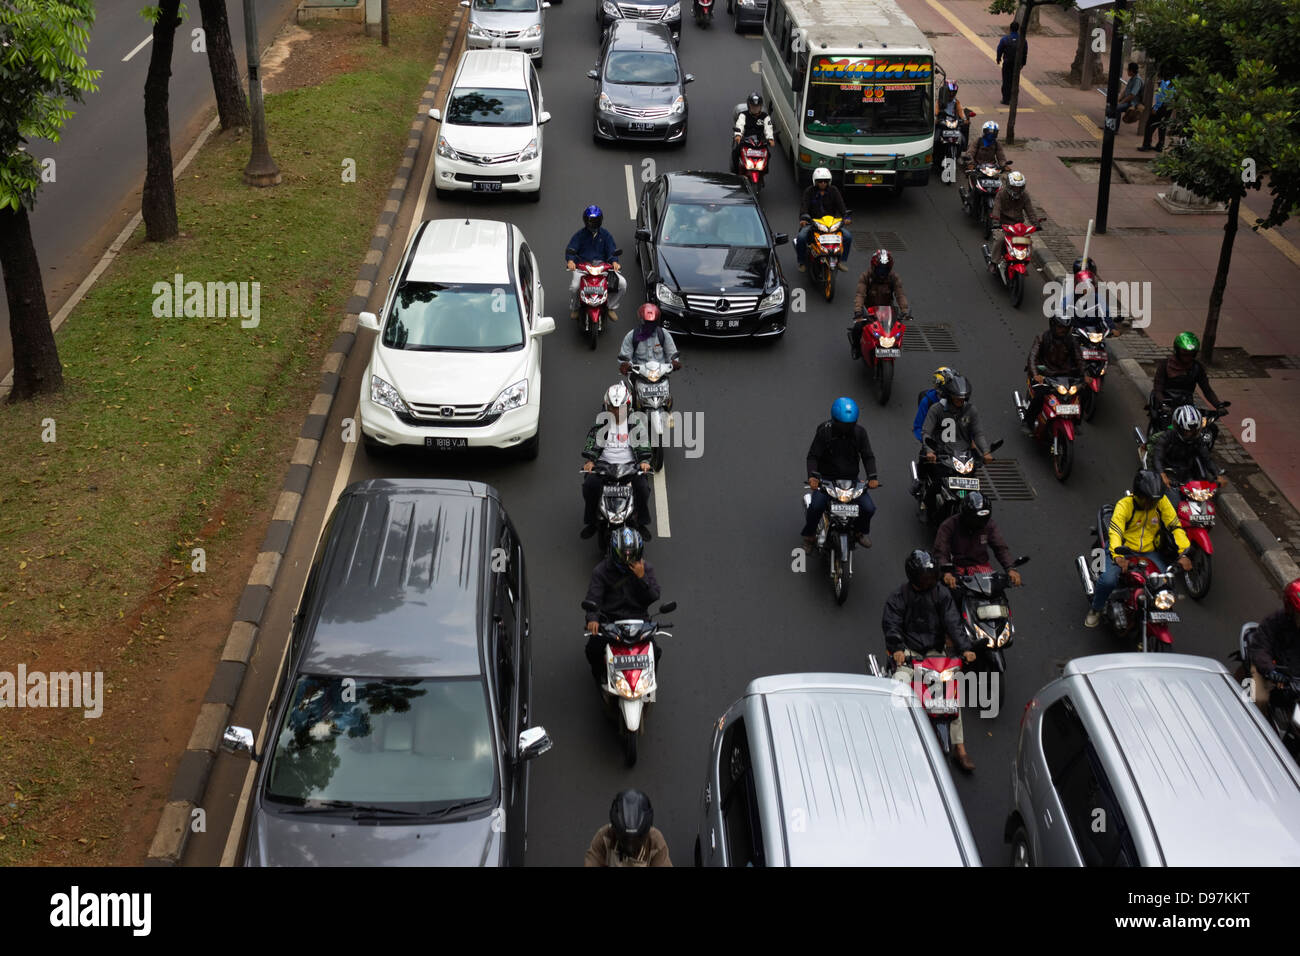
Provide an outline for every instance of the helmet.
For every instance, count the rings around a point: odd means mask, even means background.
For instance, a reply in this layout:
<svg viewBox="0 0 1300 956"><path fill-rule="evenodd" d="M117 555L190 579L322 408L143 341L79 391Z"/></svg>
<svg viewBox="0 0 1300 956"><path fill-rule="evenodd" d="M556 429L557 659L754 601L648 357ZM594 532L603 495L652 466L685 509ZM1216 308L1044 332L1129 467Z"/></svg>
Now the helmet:
<svg viewBox="0 0 1300 956"><path fill-rule="evenodd" d="M1072 325L1072 317L1067 310L1060 308L1054 308L1049 318L1049 330L1056 332L1056 330L1068 331Z"/></svg>
<svg viewBox="0 0 1300 956"><path fill-rule="evenodd" d="M954 372L947 377L942 387L945 395L949 399L969 400L972 392L972 388L967 378L960 374Z"/></svg>
<svg viewBox="0 0 1300 956"><path fill-rule="evenodd" d="M593 219L595 228L599 229L603 222L603 213L600 207L593 204L585 208L582 216L584 225L590 226L593 225Z"/></svg>
<svg viewBox="0 0 1300 956"><path fill-rule="evenodd" d="M911 585L918 590L926 591L935 586L938 579L938 569L930 552L920 549L911 551L905 562L905 572Z"/></svg>
<svg viewBox="0 0 1300 956"><path fill-rule="evenodd" d="M820 181L831 182L832 178L831 174L828 168L824 167L817 167L812 174L812 182L815 184Z"/></svg>
<svg viewBox="0 0 1300 956"><path fill-rule="evenodd" d="M852 424L857 422L859 417L859 409L857 403L850 397L840 397L832 405L832 418L835 422Z"/></svg>
<svg viewBox="0 0 1300 956"><path fill-rule="evenodd" d="M958 92L959 87L956 81L948 81L945 85L945 89L949 94L954 95Z"/></svg>
<svg viewBox="0 0 1300 956"><path fill-rule="evenodd" d="M629 567L639 561L643 557L644 542L642 536L637 530L627 527L622 527L611 532L610 541L610 556L615 564L624 567Z"/></svg>
<svg viewBox="0 0 1300 956"><path fill-rule="evenodd" d="M747 106L757 106L761 108L763 104L763 97L759 92L755 91L756 92L751 92L747 98Z"/></svg>
<svg viewBox="0 0 1300 956"><path fill-rule="evenodd" d="M1074 260L1072 267L1072 271L1076 276L1080 273L1085 271L1091 273L1093 277L1097 277L1098 272L1095 260L1088 258L1079 257Z"/></svg>
<svg viewBox="0 0 1300 956"><path fill-rule="evenodd" d="M1179 437L1186 441L1190 441L1199 435L1202 427L1202 417L1200 412L1194 405L1188 404L1176 408L1172 417L1172 422L1178 433Z"/></svg>
<svg viewBox="0 0 1300 956"><path fill-rule="evenodd" d="M982 127L982 131L985 138L991 139L996 137L999 131L999 124L995 121L990 120L984 123Z"/></svg>
<svg viewBox="0 0 1300 956"><path fill-rule="evenodd" d="M893 267L893 261L892 257L888 251L884 249L877 249L873 254L870 261L870 267L874 277L878 279L886 279L892 271Z"/></svg>
<svg viewBox="0 0 1300 956"><path fill-rule="evenodd" d="M1300 612L1300 578L1297 578L1288 584L1284 590L1284 605L1293 612Z"/></svg>
<svg viewBox="0 0 1300 956"><path fill-rule="evenodd" d="M1198 339L1192 332L1184 331L1175 338L1173 345L1174 349L1178 352L1188 353L1186 358L1194 358L1198 352L1200 343Z"/></svg>
<svg viewBox="0 0 1300 956"><path fill-rule="evenodd" d="M631 408L631 395L626 385L620 382L610 387L605 394L604 401L606 408L610 410L622 408Z"/></svg>
<svg viewBox="0 0 1300 956"><path fill-rule="evenodd" d="M660 315L658 307L652 303L644 303L638 310L637 314L639 319L643 322L654 322L658 321Z"/></svg>
<svg viewBox="0 0 1300 956"><path fill-rule="evenodd" d="M945 385L947 381L952 375L956 374L953 370L946 366L939 366L934 373L934 387L942 389Z"/></svg>
<svg viewBox="0 0 1300 956"><path fill-rule="evenodd" d="M1026 178L1022 172L1015 170L1008 175L1007 184L1013 197L1019 197L1025 188L1026 184Z"/></svg>
<svg viewBox="0 0 1300 956"><path fill-rule="evenodd" d="M991 510L990 503L980 491L971 491L961 502L959 516L959 521L961 525L968 533L981 530L987 526L991 516Z"/></svg>
<svg viewBox="0 0 1300 956"><path fill-rule="evenodd" d="M640 852L642 844L653 825L653 811L651 803L646 794L639 790L629 789L620 792L615 796L610 809L610 824L615 838L621 850L627 855L636 855Z"/></svg>
<svg viewBox="0 0 1300 956"><path fill-rule="evenodd" d="M1153 471L1144 469L1137 472L1133 478L1132 494L1145 507L1149 508L1163 493L1163 487L1160 477Z"/></svg>

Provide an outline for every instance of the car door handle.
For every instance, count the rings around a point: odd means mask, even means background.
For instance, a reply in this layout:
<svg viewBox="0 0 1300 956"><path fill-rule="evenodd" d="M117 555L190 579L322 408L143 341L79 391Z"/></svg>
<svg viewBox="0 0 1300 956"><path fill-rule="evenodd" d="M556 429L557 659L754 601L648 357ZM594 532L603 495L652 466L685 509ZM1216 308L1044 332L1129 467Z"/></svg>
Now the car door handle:
<svg viewBox="0 0 1300 956"><path fill-rule="evenodd" d="M716 851L717 847L716 838L716 832L712 827L710 830L710 845L711 851Z"/></svg>
<svg viewBox="0 0 1300 956"><path fill-rule="evenodd" d="M1044 808L1043 815L1045 824L1049 829L1053 822L1052 815L1049 808Z"/></svg>

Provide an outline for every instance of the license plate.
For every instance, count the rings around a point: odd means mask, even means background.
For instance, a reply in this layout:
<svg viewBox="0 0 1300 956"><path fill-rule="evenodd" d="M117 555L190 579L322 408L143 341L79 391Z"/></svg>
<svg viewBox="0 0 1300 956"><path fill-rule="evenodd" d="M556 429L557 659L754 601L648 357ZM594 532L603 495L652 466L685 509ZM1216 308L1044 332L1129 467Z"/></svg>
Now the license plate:
<svg viewBox="0 0 1300 956"><path fill-rule="evenodd" d="M948 487L952 489L979 490L979 480L976 478L970 478L953 476L948 478Z"/></svg>
<svg viewBox="0 0 1300 956"><path fill-rule="evenodd" d="M472 186L472 191L481 192L501 192L502 184L496 181L473 181Z"/></svg>
<svg viewBox="0 0 1300 956"><path fill-rule="evenodd" d="M899 358L901 355L901 350L898 348L889 348L877 347L875 350L875 355L880 358Z"/></svg>
<svg viewBox="0 0 1300 956"><path fill-rule="evenodd" d="M832 515L838 517L855 518L859 516L861 506L857 503L852 503L830 502L830 511Z"/></svg>
<svg viewBox="0 0 1300 956"><path fill-rule="evenodd" d="M958 701L956 700L931 698L926 704L926 710L931 712L946 713L955 713L958 709Z"/></svg>
<svg viewBox="0 0 1300 956"><path fill-rule="evenodd" d="M1167 611L1155 611L1148 614L1149 620L1159 622L1179 622L1180 620L1178 613Z"/></svg>
<svg viewBox="0 0 1300 956"><path fill-rule="evenodd" d="M1085 360L1096 361L1104 361L1108 359L1108 353L1104 350L1088 349L1086 348L1081 350L1082 356Z"/></svg>
<svg viewBox="0 0 1300 956"><path fill-rule="evenodd" d="M1077 404L1057 404L1055 411L1058 416L1080 415L1080 406Z"/></svg>
<svg viewBox="0 0 1300 956"><path fill-rule="evenodd" d="M1204 514L1193 514L1190 518L1191 524L1198 526L1212 526L1215 521L1215 516Z"/></svg>
<svg viewBox="0 0 1300 956"><path fill-rule="evenodd" d="M619 670L645 670L651 665L651 657L647 654L643 655L615 656L612 659L612 663L615 668Z"/></svg>
<svg viewBox="0 0 1300 956"><path fill-rule="evenodd" d="M638 387L641 393L646 396L659 396L668 394L668 383L663 382L651 383L640 384Z"/></svg>
<svg viewBox="0 0 1300 956"><path fill-rule="evenodd" d="M468 448L468 439L461 437L452 437L448 438L427 436L425 440L426 447L441 450L446 450L463 449Z"/></svg>
<svg viewBox="0 0 1300 956"><path fill-rule="evenodd" d="M883 174L869 173L854 173L854 183L860 185L877 185L883 183L884 179Z"/></svg>
<svg viewBox="0 0 1300 956"><path fill-rule="evenodd" d="M607 485L602 490L602 494L604 498L609 499L616 498L620 499L628 497L629 492L626 487L619 485Z"/></svg>
<svg viewBox="0 0 1300 956"><path fill-rule="evenodd" d="M960 132L954 132L946 131L942 133L942 140L947 143L954 143L960 141Z"/></svg>
<svg viewBox="0 0 1300 956"><path fill-rule="evenodd" d="M648 132L653 131L656 127L654 123L646 122L630 122L629 127L630 131L637 132Z"/></svg>
<svg viewBox="0 0 1300 956"><path fill-rule="evenodd" d="M740 324L740 320L736 319L712 319L710 320L705 320L705 328L719 330L733 328L739 328Z"/></svg>

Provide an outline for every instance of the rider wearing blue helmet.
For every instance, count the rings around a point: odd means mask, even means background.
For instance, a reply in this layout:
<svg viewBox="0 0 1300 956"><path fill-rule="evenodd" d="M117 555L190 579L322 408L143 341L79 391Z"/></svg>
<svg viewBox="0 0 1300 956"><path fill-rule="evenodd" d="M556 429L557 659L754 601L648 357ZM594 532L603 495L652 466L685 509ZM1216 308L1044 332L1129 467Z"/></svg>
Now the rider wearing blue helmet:
<svg viewBox="0 0 1300 956"><path fill-rule="evenodd" d="M818 426L807 456L808 483L813 490L802 534L806 549L811 550L815 545L816 528L829 505L829 495L819 487L822 480L857 479L859 472L859 459L866 471L869 489L878 487L876 460L865 428L858 424L859 412L857 403L849 397L841 397L833 403L831 419ZM876 508L869 494L865 492L859 500L861 506L857 527L859 544L870 548L869 529Z"/></svg>
<svg viewBox="0 0 1300 956"><path fill-rule="evenodd" d="M578 293L581 273L576 269L580 263L599 262L611 263L615 271L608 273L609 284L608 314L611 321L618 321L617 310L626 286L617 273L620 268L616 252L617 246L611 234L602 228L603 213L599 206L589 205L583 212L584 228L575 233L568 243L565 252L566 266L572 273L569 292L570 317L576 319L578 315Z"/></svg>

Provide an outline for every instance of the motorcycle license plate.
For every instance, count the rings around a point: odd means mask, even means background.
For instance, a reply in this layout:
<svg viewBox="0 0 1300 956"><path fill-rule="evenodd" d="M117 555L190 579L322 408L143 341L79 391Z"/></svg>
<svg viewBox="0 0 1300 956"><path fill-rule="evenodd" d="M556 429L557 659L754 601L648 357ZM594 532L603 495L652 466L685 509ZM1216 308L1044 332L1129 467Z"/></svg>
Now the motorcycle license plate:
<svg viewBox="0 0 1300 956"><path fill-rule="evenodd" d="M655 124L648 122L630 122L629 127L630 131L637 132L649 132L655 130Z"/></svg>
<svg viewBox="0 0 1300 956"><path fill-rule="evenodd" d="M739 328L740 321L736 319L706 319L704 328L718 330Z"/></svg>
<svg viewBox="0 0 1300 956"><path fill-rule="evenodd" d="M996 179L981 179L979 183L980 187L985 190L996 190L1000 188L1000 180Z"/></svg>
<svg viewBox="0 0 1300 956"><path fill-rule="evenodd" d="M979 480L976 478L969 478L952 476L948 478L948 487L952 489L979 490Z"/></svg>
<svg viewBox="0 0 1300 956"><path fill-rule="evenodd" d="M668 394L668 383L664 382L656 383L644 383L638 385L638 389L642 395L649 397L663 396Z"/></svg>
<svg viewBox="0 0 1300 956"><path fill-rule="evenodd" d="M1191 524L1197 526L1212 526L1215 521L1215 516L1206 514L1193 514L1190 518Z"/></svg>
<svg viewBox="0 0 1300 956"><path fill-rule="evenodd" d="M1080 415L1080 407L1077 403L1067 405L1059 403L1056 407L1056 412L1057 416Z"/></svg>
<svg viewBox="0 0 1300 956"><path fill-rule="evenodd" d="M832 515L837 517L854 518L858 517L860 512L860 505L857 503L850 503L832 502L830 505L830 511Z"/></svg>
<svg viewBox="0 0 1300 956"><path fill-rule="evenodd" d="M501 191L502 183L495 181L473 181L472 186L472 191L479 192L497 192Z"/></svg>
<svg viewBox="0 0 1300 956"><path fill-rule="evenodd" d="M647 654L641 655L613 656L612 663L615 668L619 670L645 670L651 665L651 657Z"/></svg>
<svg viewBox="0 0 1300 956"><path fill-rule="evenodd" d="M1155 611L1148 614L1149 620L1159 622L1179 622L1180 620L1178 613L1167 611Z"/></svg>
<svg viewBox="0 0 1300 956"><path fill-rule="evenodd" d="M1085 348L1081 350L1082 356L1085 360L1094 361L1104 361L1108 359L1107 351L1103 350Z"/></svg>
<svg viewBox="0 0 1300 956"><path fill-rule="evenodd" d="M441 450L447 450L464 449L468 448L468 439L461 437L447 437L449 438L426 436L425 441L426 447Z"/></svg>
<svg viewBox="0 0 1300 956"><path fill-rule="evenodd" d="M883 174L873 173L860 173L854 173L853 182L859 185L878 185L883 183L884 179Z"/></svg>
<svg viewBox="0 0 1300 956"><path fill-rule="evenodd" d="M954 699L937 699L931 698L926 704L926 711L934 713L955 713L958 709L958 701Z"/></svg>
<svg viewBox="0 0 1300 956"><path fill-rule="evenodd" d="M942 140L946 143L951 143L960 142L960 133L952 131L945 131L941 134Z"/></svg>
<svg viewBox="0 0 1300 956"><path fill-rule="evenodd" d="M898 348L889 348L877 347L875 350L876 357L881 358L899 358L901 355L901 350Z"/></svg>

